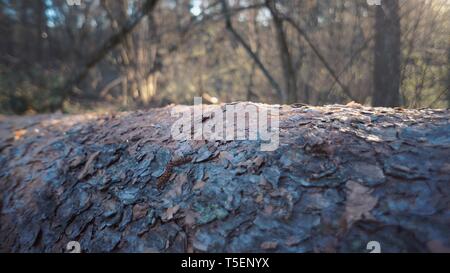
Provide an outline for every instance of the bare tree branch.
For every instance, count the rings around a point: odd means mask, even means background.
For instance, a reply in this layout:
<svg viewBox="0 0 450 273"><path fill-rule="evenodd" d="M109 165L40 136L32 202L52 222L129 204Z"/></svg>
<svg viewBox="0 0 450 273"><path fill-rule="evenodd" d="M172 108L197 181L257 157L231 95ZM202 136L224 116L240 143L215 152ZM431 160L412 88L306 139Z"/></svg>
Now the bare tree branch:
<svg viewBox="0 0 450 273"><path fill-rule="evenodd" d="M146 0L141 9L135 16L131 18L122 26L118 32L114 34L110 37L96 50L90 56L87 61L81 69L75 72L73 76L68 79L63 85L55 89L55 94L61 96L61 101L57 108L61 108L63 102L69 95L73 94L73 87L82 81L87 75L90 70L98 63L105 58L106 55L113 49L122 42L125 37L134 30L141 20L151 12L152 12L156 5L159 0Z"/></svg>
<svg viewBox="0 0 450 273"><path fill-rule="evenodd" d="M297 102L298 98L297 81L297 76L292 61L292 57L290 53L286 34L284 28L282 16L279 13L273 0L266 0L266 6L269 10L271 14L273 24L275 28L280 60L281 61L284 80L285 85L286 97L284 102L293 103ZM302 99L304 99L304 95Z"/></svg>
<svg viewBox="0 0 450 273"><path fill-rule="evenodd" d="M356 99L351 93L348 87L341 82L338 76L334 70L329 64L326 60L324 56L320 53L319 49L314 45L312 41L308 35L293 19L286 16L282 18L289 23L293 28L297 30L297 31L305 40L309 46L322 63L338 85L340 86L344 94L350 99L354 101L356 101Z"/></svg>

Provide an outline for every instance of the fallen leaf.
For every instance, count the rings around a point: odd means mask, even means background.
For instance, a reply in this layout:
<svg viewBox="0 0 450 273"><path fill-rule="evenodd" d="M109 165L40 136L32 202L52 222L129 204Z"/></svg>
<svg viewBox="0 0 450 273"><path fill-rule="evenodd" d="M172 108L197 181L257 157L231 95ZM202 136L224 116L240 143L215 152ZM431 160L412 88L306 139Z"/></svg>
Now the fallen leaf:
<svg viewBox="0 0 450 273"><path fill-rule="evenodd" d="M164 221L168 221L172 219L173 219L175 213L176 214L180 208L179 204L178 206L177 204L176 206L168 208L162 217L163 222Z"/></svg>
<svg viewBox="0 0 450 273"><path fill-rule="evenodd" d="M16 141L20 139L26 134L27 130L23 129L19 130L16 130L14 133L14 140Z"/></svg>
<svg viewBox="0 0 450 273"><path fill-rule="evenodd" d="M352 224L361 219L371 219L374 217L369 213L376 205L379 200L371 195L373 190L358 183L353 181L349 181L346 183L347 195L347 199L344 217L349 228Z"/></svg>

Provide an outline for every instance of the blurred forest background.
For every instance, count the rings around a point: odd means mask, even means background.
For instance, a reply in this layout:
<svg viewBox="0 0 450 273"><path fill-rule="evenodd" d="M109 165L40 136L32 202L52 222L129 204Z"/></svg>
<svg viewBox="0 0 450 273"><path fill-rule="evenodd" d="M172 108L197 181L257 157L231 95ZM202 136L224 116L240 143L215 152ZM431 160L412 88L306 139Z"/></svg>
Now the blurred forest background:
<svg viewBox="0 0 450 273"><path fill-rule="evenodd" d="M267 103L302 103L315 105L356 102L366 105L417 108L427 107L440 108L450 107L450 0L381 0L381 5L368 5L377 1L355 0L95 0L46 0L0 0L0 114L29 114L62 110L69 113L115 109L122 110L164 106L171 103L192 104L194 96L202 96L205 102L212 103L250 100Z"/></svg>

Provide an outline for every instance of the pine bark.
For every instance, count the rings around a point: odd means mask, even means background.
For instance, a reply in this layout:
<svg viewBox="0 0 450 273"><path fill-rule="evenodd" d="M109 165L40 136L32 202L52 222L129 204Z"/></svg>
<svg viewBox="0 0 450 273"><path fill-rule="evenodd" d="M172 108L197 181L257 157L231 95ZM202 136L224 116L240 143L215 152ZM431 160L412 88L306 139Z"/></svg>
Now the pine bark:
<svg viewBox="0 0 450 273"><path fill-rule="evenodd" d="M283 106L280 110L280 146L275 152L261 152L259 141L174 141L170 135L170 128L175 119L170 114L174 106L142 112L68 116L56 114L33 117L0 117L0 252L64 252L69 241L79 241L82 252L368 252L366 246L371 241L380 242L382 252L445 252L450 250L450 164L450 112L446 110L410 110L383 108L370 108L352 104L347 106L310 107Z"/></svg>

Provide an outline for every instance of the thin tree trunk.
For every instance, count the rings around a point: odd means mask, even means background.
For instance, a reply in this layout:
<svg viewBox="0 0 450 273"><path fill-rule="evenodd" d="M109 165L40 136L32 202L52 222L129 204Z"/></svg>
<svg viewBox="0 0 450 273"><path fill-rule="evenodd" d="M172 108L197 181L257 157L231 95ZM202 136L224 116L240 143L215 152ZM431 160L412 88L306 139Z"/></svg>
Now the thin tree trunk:
<svg viewBox="0 0 450 273"><path fill-rule="evenodd" d="M41 64L44 60L44 54L45 36L43 36L46 31L46 15L45 13L46 5L44 0L39 0L35 2L36 8L36 14L35 29L36 47L34 48L36 61Z"/></svg>
<svg viewBox="0 0 450 273"><path fill-rule="evenodd" d="M234 28L231 19L231 15L228 6L227 0L221 0L222 8L225 18L226 27L230 32L242 46L250 57L251 57L271 85L275 90L279 98L280 102L288 101L287 100L286 90L282 89L270 72L265 66L260 59L251 48L249 45L243 38Z"/></svg>
<svg viewBox="0 0 450 273"><path fill-rule="evenodd" d="M376 7L375 28L374 69L374 89L372 105L375 106L394 107L400 105L400 90L401 70L400 66L401 52L401 36L399 10L399 4L398 0L391 0L389 1L383 1L382 5Z"/></svg>
<svg viewBox="0 0 450 273"><path fill-rule="evenodd" d="M354 101L356 101L356 100L355 96L353 96L350 90L347 86L343 84L339 78L339 76L331 66L326 59L323 54L319 51L318 47L314 44L312 40L304 29L301 28L299 24L295 22L292 18L288 17L282 18L287 21L291 26L295 28L298 33L304 38L308 45L324 66L329 73L333 78L334 79L336 84L338 84L345 96Z"/></svg>

